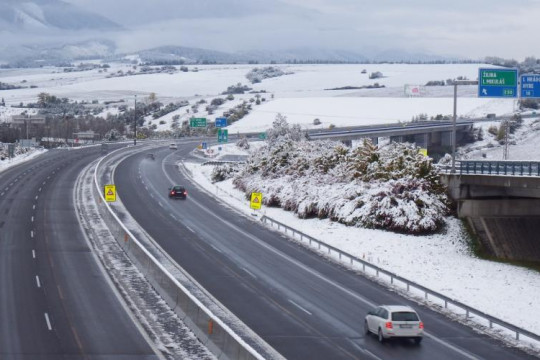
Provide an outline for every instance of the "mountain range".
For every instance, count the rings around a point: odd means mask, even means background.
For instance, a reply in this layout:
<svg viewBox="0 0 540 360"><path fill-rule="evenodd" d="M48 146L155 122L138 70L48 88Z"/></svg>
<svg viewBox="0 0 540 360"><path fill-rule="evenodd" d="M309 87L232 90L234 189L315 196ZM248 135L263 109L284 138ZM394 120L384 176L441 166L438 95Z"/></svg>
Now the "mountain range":
<svg viewBox="0 0 540 360"><path fill-rule="evenodd" d="M10 32L26 32L31 33L39 31L53 31L58 30L67 31L90 30L116 30L121 28L121 26L105 17L82 9L81 8L60 0L35 0L31 1L17 0L2 0L0 7L0 30Z"/></svg>
<svg viewBox="0 0 540 360"><path fill-rule="evenodd" d="M317 35L312 35L311 42L296 41L287 47L284 41L289 37L286 27L291 25L308 33L319 31L322 25L314 24L313 31L308 28L321 19L316 11L289 4L279 0L214 0L157 0L139 3L135 7L132 0L0 0L0 33L5 40L0 43L0 63L16 66L30 66L65 63L84 59L121 57L126 54L139 54L143 61L150 61L198 63L289 62L325 61L330 62L404 61L430 61L441 60L445 58L416 52L393 50L379 50L373 47L350 48L342 49L319 45ZM236 41L242 43L242 35L248 33L257 34L259 21L261 29L266 24L260 35L253 36L255 44L264 48L230 50L224 51L212 50L212 45ZM264 39L275 39L274 48ZM213 42L204 41L215 37ZM225 33L232 28L232 33ZM126 43L130 45L126 51Z"/></svg>

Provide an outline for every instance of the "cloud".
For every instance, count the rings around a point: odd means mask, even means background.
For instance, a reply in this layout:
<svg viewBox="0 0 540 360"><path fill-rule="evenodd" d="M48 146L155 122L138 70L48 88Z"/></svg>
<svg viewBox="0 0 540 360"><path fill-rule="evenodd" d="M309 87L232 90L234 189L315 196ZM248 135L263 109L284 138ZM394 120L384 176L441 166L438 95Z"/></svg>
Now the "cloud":
<svg viewBox="0 0 540 360"><path fill-rule="evenodd" d="M129 31L112 34L121 50L132 51L162 45L178 45L207 48L225 51L285 49L295 47L316 47L324 49L345 49L363 53L367 48L391 49L459 56L476 59L491 55L517 59L532 55L539 55L526 39L539 32L540 1L536 0L515 0L511 2L499 0L456 0L446 3L429 0L413 0L408 2L393 0L377 1L365 0L158 0L139 2L134 6L132 0L63 0L97 13L128 27Z"/></svg>

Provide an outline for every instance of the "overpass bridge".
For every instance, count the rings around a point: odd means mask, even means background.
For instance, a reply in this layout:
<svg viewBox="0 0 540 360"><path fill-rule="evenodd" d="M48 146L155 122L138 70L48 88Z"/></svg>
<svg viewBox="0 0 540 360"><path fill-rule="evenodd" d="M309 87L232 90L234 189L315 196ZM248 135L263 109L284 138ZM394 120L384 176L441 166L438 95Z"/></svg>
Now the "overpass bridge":
<svg viewBox="0 0 540 360"><path fill-rule="evenodd" d="M447 167L440 179L448 186L449 196L457 203L457 216L466 220L472 231L477 237L484 253L497 258L508 260L530 261L540 263L540 162L524 161L462 161L457 163L456 170L453 174Z"/></svg>
<svg viewBox="0 0 540 360"><path fill-rule="evenodd" d="M419 147L428 149L428 153L442 153L451 151L452 141L453 121L426 121L423 122L396 123L392 124L349 127L332 130L323 131L319 130L311 130L307 133L311 140L326 139L339 140L349 144L353 140L364 138L370 138L374 144L378 144L378 137L389 137L391 141L416 143ZM473 128L474 122L468 120L456 122L456 140L458 144Z"/></svg>

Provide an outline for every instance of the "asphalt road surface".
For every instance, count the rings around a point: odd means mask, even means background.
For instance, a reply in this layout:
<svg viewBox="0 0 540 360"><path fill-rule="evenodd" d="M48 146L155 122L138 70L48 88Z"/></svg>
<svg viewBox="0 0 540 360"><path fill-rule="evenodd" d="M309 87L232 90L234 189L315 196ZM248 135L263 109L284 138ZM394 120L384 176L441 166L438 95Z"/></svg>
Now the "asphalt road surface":
<svg viewBox="0 0 540 360"><path fill-rule="evenodd" d="M257 223L231 210L184 178L176 165L179 160L187 157L193 145L182 144L177 152L166 148L152 150L156 158L152 161L147 155L148 151L131 156L118 166L115 173L115 182L119 196L132 215L173 258L222 303L278 351L288 359L424 359L428 360L483 359L532 359L533 357L495 341L422 306L415 304L353 272L332 263ZM394 341L380 344L374 335L366 336L363 331L365 314L377 304L409 304L417 309L425 324L427 333L421 345L417 346L410 341ZM168 199L168 187L174 184L185 185L189 193L186 200Z"/></svg>
<svg viewBox="0 0 540 360"><path fill-rule="evenodd" d="M76 178L83 167L99 156L99 146L80 150L52 150L35 159L6 170L0 173L0 360L97 359L155 359L159 358L128 314L99 266L80 229L73 202L73 190Z"/></svg>

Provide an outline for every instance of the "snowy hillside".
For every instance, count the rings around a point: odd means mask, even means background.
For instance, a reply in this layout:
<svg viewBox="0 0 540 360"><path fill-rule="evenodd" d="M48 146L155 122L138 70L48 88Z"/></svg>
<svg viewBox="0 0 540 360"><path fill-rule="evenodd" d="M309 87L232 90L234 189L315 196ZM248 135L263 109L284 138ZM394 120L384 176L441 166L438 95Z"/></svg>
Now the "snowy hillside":
<svg viewBox="0 0 540 360"><path fill-rule="evenodd" d="M0 7L0 27L5 31L11 31L15 32L26 31L34 31L55 30L59 29L66 30L97 29L103 30L120 28L118 25L104 17L88 11L83 10L77 7L60 0L34 0L32 1L3 1Z"/></svg>

